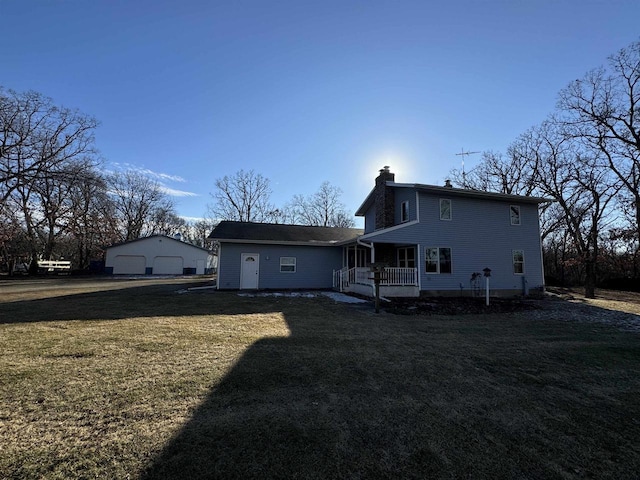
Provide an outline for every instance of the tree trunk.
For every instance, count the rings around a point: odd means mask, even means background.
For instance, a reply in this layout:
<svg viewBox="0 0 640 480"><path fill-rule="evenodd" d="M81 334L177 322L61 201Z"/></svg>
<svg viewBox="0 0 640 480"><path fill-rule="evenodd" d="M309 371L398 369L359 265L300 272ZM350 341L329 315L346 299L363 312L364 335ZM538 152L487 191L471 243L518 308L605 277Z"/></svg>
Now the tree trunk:
<svg viewBox="0 0 640 480"><path fill-rule="evenodd" d="M586 273L585 282L585 298L595 298L596 272L596 264L594 259L588 258L585 263L585 275Z"/></svg>
<svg viewBox="0 0 640 480"><path fill-rule="evenodd" d="M36 276L38 273L38 264L37 253L34 249L32 252L32 258L29 267L28 274L31 276Z"/></svg>

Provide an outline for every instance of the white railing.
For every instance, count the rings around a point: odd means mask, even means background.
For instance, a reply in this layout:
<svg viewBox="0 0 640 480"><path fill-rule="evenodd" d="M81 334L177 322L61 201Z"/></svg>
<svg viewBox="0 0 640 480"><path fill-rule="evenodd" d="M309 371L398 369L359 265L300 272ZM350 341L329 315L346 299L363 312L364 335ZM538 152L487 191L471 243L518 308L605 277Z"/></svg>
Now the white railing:
<svg viewBox="0 0 640 480"><path fill-rule="evenodd" d="M356 267L349 270L350 274L350 282L352 283L363 284L368 285L372 283L371 279L373 275L369 267Z"/></svg>
<svg viewBox="0 0 640 480"><path fill-rule="evenodd" d="M340 270L334 271L333 287L342 291L351 284L369 285L373 285L373 273L369 267L356 267L350 269L344 268ZM417 268L386 267L384 270L381 285L390 286L417 286Z"/></svg>
<svg viewBox="0 0 640 480"><path fill-rule="evenodd" d="M346 267L339 270L333 270L333 288L343 293L347 278L347 274L348 270Z"/></svg>
<svg viewBox="0 0 640 480"><path fill-rule="evenodd" d="M385 267L383 275L382 285L405 286L409 285L413 286L417 285L417 268Z"/></svg>

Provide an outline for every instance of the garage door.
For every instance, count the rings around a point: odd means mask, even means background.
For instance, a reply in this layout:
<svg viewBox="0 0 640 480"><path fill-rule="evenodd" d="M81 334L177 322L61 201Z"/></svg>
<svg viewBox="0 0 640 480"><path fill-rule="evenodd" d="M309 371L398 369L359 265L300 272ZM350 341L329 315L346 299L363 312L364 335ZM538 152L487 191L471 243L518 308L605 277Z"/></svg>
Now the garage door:
<svg viewBox="0 0 640 480"><path fill-rule="evenodd" d="M154 258L153 267L153 274L175 275L179 275L183 274L183 258L178 256L159 256Z"/></svg>
<svg viewBox="0 0 640 480"><path fill-rule="evenodd" d="M118 255L114 258L113 267L113 274L145 274L146 260L144 256L126 255Z"/></svg>

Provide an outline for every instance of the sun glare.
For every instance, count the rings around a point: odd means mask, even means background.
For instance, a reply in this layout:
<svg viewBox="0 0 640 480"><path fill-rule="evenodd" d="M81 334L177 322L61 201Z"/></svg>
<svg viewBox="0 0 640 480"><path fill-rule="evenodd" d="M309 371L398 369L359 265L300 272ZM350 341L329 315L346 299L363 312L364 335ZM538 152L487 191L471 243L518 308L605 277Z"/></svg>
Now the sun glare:
<svg viewBox="0 0 640 480"><path fill-rule="evenodd" d="M411 169L411 163L404 155L397 153L386 153L375 157L369 161L367 171L371 170L373 178L378 174L379 170L388 165L390 171L394 173L397 182L407 181L407 174Z"/></svg>

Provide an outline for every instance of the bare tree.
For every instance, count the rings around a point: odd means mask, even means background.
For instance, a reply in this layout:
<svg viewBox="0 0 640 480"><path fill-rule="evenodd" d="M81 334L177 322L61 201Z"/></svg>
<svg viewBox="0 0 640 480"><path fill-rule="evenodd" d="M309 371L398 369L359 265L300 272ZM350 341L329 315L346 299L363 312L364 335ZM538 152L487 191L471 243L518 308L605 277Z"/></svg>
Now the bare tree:
<svg viewBox="0 0 640 480"><path fill-rule="evenodd" d="M211 249L214 242L208 239L208 238L218 222L210 219L204 218L196 221L187 223L183 232L182 231L184 241L202 247Z"/></svg>
<svg viewBox="0 0 640 480"><path fill-rule="evenodd" d="M611 219L610 208L620 187L612 180L610 172L600 156L593 155L594 151L584 151L579 143L564 134L556 123L548 121L524 134L512 147L524 159L528 159L528 168L534 172L535 185L539 192L554 199L558 207L554 211L560 214L548 234L554 232L550 240L557 240L557 230L565 229L568 235L564 237L565 244L568 239L585 269L585 296L592 299L595 294L600 233Z"/></svg>
<svg viewBox="0 0 640 480"><path fill-rule="evenodd" d="M97 170L93 169L84 172L82 181L76 182L71 190L67 232L69 236L68 241L69 246L67 256L74 258L74 266L78 269L85 270L89 268L91 259L101 258L101 247L119 241L121 237L117 230L118 226L113 205L107 191L107 181Z"/></svg>
<svg viewBox="0 0 640 480"><path fill-rule="evenodd" d="M113 206L120 225L118 229L121 233L120 241L129 241L152 233L159 228L158 220L170 213L176 213L173 204L167 195L162 190L157 182L138 172L131 171L112 173L108 178L108 187ZM160 216L158 212L164 212Z"/></svg>
<svg viewBox="0 0 640 480"><path fill-rule="evenodd" d="M48 258L52 255L56 240L64 233L69 191L80 170L79 165L92 166L95 152L93 132L97 126L96 120L77 111L54 105L52 100L36 92L18 93L0 88L0 198L5 212L10 211L13 216L12 222L22 225L25 237L30 246L31 271L36 272L38 256Z"/></svg>
<svg viewBox="0 0 640 480"><path fill-rule="evenodd" d="M14 271L17 262L23 263L30 258L30 247L22 224L19 220L20 216L18 211L17 205L5 201L0 203L0 252L4 269L11 275Z"/></svg>
<svg viewBox="0 0 640 480"><path fill-rule="evenodd" d="M340 201L340 197L342 193L341 189L331 185L328 181L324 181L321 185L318 191L307 197L300 194L295 195L292 199L286 206L284 210L285 222L306 225L332 227L340 227L349 228L355 225L353 218L348 214L344 205Z"/></svg>
<svg viewBox="0 0 640 480"><path fill-rule="evenodd" d="M95 153L93 133L98 124L96 120L77 111L54 105L52 100L36 92L18 93L12 90L6 91L0 87L0 200L4 200L20 185L27 184L44 175L57 166Z"/></svg>
<svg viewBox="0 0 640 480"><path fill-rule="evenodd" d="M483 152L480 164L468 172L455 169L450 172L450 178L457 186L476 190L496 192L510 194L531 195L535 189L532 174L534 170L525 167L529 160L521 157L517 148L511 147L508 151L508 157L506 161L501 153L491 151Z"/></svg>
<svg viewBox="0 0 640 480"><path fill-rule="evenodd" d="M632 206L634 215L633 228L638 246L640 249L640 42L635 42L609 58L608 66L598 68L589 72L582 78L571 83L561 92L558 107L562 124L566 131L589 147L600 152L606 160L608 166L621 183Z"/></svg>
<svg viewBox="0 0 640 480"><path fill-rule="evenodd" d="M186 221L176 213L173 203L168 199L166 199L163 204L158 206L153 213L150 220L149 230L149 234L158 234L172 236L178 233L182 234L186 227Z"/></svg>
<svg viewBox="0 0 640 480"><path fill-rule="evenodd" d="M207 207L211 217L221 220L229 220L247 222L264 222L271 221L274 217L276 210L270 201L271 192L269 180L253 170L248 171L240 170L232 176L226 176L216 179L215 184L216 189L211 195L215 202Z"/></svg>

